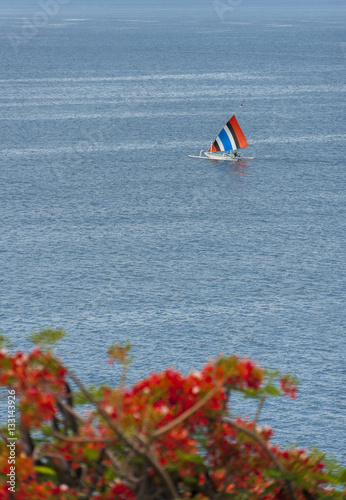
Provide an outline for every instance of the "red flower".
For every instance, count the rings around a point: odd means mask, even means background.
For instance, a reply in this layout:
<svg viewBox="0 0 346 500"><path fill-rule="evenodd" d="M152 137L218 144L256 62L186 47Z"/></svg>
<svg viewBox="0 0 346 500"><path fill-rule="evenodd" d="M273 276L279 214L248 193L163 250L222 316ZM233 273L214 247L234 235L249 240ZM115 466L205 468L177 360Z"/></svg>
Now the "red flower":
<svg viewBox="0 0 346 500"><path fill-rule="evenodd" d="M298 390L297 383L294 378L287 374L279 378L281 390L288 396L292 399L295 399L297 390Z"/></svg>

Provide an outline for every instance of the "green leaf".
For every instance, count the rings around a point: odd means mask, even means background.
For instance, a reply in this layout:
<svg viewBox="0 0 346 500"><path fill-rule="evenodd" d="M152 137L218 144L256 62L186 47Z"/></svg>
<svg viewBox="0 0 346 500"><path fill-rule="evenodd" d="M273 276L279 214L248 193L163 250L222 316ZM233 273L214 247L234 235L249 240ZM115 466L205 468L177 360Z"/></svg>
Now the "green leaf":
<svg viewBox="0 0 346 500"><path fill-rule="evenodd" d="M11 348L12 346L11 342L10 342L9 338L1 334L0 335L0 348Z"/></svg>
<svg viewBox="0 0 346 500"><path fill-rule="evenodd" d="M34 332L29 336L29 340L36 345L37 345L44 349L52 346L66 336L66 332L61 329L52 329L48 328L42 330L39 332Z"/></svg>
<svg viewBox="0 0 346 500"><path fill-rule="evenodd" d="M87 389L90 395L97 401L103 399L104 395L106 389L109 389L109 387L105 385L102 385L98 387L94 385L89 385ZM83 393L77 391L73 393L74 398L73 400L75 405L77 406L86 404L90 405L90 401L85 397Z"/></svg>
<svg viewBox="0 0 346 500"><path fill-rule="evenodd" d="M178 451L177 454L178 458L182 460L182 461L191 462L199 465L203 465L204 461L203 457L197 454L183 453Z"/></svg>
<svg viewBox="0 0 346 500"><path fill-rule="evenodd" d="M57 475L56 471L46 466L35 466L34 469L37 473L54 477L58 476Z"/></svg>
<svg viewBox="0 0 346 500"><path fill-rule="evenodd" d="M104 477L106 481L107 484L109 484L118 476L110 469L106 468L104 472Z"/></svg>
<svg viewBox="0 0 346 500"><path fill-rule="evenodd" d="M98 459L100 455L100 453L99 451L94 449L84 448L83 453L86 458L90 461L93 461Z"/></svg>
<svg viewBox="0 0 346 500"><path fill-rule="evenodd" d="M346 468L344 469L342 469L338 475L338 478L340 482L340 484L346 484Z"/></svg>
<svg viewBox="0 0 346 500"><path fill-rule="evenodd" d="M270 477L274 479L277 479L282 478L282 475L280 471L276 469L268 469L270 470L266 471L266 476Z"/></svg>
<svg viewBox="0 0 346 500"><path fill-rule="evenodd" d="M276 397L281 395L281 391L276 387L273 385L267 385L264 389L265 394L269 395L270 396Z"/></svg>
<svg viewBox="0 0 346 500"><path fill-rule="evenodd" d="M247 389L234 389L238 392L242 393L245 399L247 398L251 398L258 399L261 397L261 391L257 389L245 388Z"/></svg>
<svg viewBox="0 0 346 500"><path fill-rule="evenodd" d="M187 484L194 485L198 482L198 478L197 478L193 476L184 476L183 481Z"/></svg>

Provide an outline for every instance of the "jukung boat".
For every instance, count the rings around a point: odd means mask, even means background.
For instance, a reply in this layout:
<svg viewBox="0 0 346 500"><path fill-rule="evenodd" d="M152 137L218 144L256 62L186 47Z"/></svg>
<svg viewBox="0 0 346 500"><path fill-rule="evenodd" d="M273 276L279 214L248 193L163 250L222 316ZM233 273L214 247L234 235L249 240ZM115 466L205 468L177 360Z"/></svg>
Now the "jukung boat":
<svg viewBox="0 0 346 500"><path fill-rule="evenodd" d="M226 124L211 144L211 145L208 151L201 150L199 156L188 155L189 157L213 160L234 161L250 159L254 159L251 157L242 157L238 150L242 149L248 146L247 141L239 125L235 115L233 115Z"/></svg>

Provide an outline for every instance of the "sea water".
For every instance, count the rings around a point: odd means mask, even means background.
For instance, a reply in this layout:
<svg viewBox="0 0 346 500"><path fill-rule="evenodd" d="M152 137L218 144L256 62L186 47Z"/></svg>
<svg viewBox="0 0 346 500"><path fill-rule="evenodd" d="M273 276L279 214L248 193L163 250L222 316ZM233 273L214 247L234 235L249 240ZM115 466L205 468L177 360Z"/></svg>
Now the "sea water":
<svg viewBox="0 0 346 500"><path fill-rule="evenodd" d="M60 3L55 13L42 14L44 2L14 8L9 1L0 10L1 37L0 102L1 247L0 326L17 349L29 350L28 334L49 326L63 328L70 334L56 350L85 382L117 384L119 369L106 365L106 350L111 343L131 341L135 358L128 383L172 365L186 374L220 353L246 355L264 366L294 373L301 381L297 401L273 400L264 408L261 421L274 426L276 442L318 446L343 460L345 413L345 133L345 11L341 4L332 8L268 8L247 2L205 2L202 7L175 4L138 6L71 2ZM188 158L207 146L234 112L251 146L243 153L256 159L234 163L216 163ZM252 416L255 408L237 401L235 411Z"/></svg>

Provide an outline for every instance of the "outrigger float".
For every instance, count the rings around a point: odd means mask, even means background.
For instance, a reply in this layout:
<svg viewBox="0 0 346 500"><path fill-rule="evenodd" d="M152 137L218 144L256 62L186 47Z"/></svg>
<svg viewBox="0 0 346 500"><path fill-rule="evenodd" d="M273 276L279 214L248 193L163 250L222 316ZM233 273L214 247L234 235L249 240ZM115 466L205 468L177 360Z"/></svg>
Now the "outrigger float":
<svg viewBox="0 0 346 500"><path fill-rule="evenodd" d="M186 155L192 158L227 161L234 161L254 159L254 157L242 157L238 150L242 149L248 146L247 141L236 119L234 114L216 137L207 151L201 150L198 156L190 155Z"/></svg>

